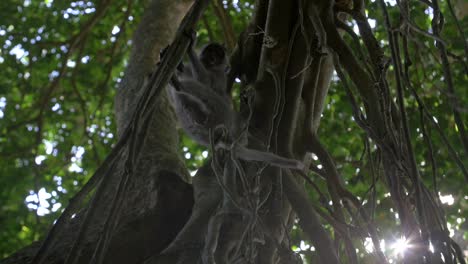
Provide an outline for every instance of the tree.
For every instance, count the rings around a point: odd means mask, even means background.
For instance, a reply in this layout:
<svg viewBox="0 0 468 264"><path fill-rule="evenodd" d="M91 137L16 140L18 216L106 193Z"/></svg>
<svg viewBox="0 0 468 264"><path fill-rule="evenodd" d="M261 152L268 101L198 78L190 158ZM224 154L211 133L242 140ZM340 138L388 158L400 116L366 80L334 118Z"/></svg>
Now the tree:
<svg viewBox="0 0 468 264"><path fill-rule="evenodd" d="M180 263L193 263L198 259L210 264L214 258L217 263L392 263L465 263L463 233L466 228L466 187L462 183L467 181L468 138L465 131L468 46L462 29L468 22L459 3L433 1L304 1L258 0L254 2L223 1L153 0L149 3L104 0L99 2L25 2L3 4L4 21L0 33L5 43L0 59L5 68L0 99L2 130L1 145L3 191L2 224L0 248L5 256L26 243L38 240L5 259L1 263ZM238 160L227 151L203 150L177 131L176 120L164 88L190 43L190 32L196 29L200 43L222 39L232 53L229 80L236 107L249 121L250 147L301 160L312 152L310 168L306 173ZM114 141L111 101L116 85L115 120L118 141ZM136 20L140 20L131 41L126 40ZM57 210L68 198L69 203L62 213ZM31 188L25 202L31 212L20 202ZM171 43L161 60L158 54ZM451 207L443 204L451 196ZM17 181L11 177L25 174Z"/></svg>

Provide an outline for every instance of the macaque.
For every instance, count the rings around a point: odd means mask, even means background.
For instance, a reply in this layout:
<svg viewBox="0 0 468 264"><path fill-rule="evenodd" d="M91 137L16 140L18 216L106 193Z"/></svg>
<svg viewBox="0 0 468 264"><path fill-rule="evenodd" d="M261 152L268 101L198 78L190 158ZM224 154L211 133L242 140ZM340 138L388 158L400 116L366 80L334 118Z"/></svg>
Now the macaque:
<svg viewBox="0 0 468 264"><path fill-rule="evenodd" d="M225 48L221 45L216 43L210 43L204 47L198 57L195 52L192 44L189 48L188 54L191 66L191 74L184 70L175 74L171 80L171 87L169 87L169 92L177 116L182 127L189 136L198 143L205 146L210 146L209 132L220 127L225 127L231 139L236 140L240 137L245 138L234 145L235 155L240 159L250 161L257 161L266 162L272 165L284 168L289 168L303 170L305 165L301 162L296 160L284 158L269 152L260 151L251 149L245 147L247 136L241 135L243 129L247 124L241 119L240 114L235 111L232 106L231 96L227 91L227 73L229 69L228 59ZM216 144L215 148L229 149L231 144L226 142L220 142Z"/></svg>

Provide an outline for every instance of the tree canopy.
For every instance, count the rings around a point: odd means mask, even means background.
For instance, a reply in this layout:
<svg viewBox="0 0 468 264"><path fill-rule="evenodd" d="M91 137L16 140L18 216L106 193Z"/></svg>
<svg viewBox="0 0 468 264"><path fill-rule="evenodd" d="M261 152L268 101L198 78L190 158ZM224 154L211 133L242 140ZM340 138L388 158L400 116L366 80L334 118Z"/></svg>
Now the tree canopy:
<svg viewBox="0 0 468 264"><path fill-rule="evenodd" d="M0 4L0 110L0 258L4 258L35 241L42 240L73 197L101 165L116 144L122 130L117 132L114 101L117 87L121 85L135 39L133 35L150 1L126 0L53 1L9 0ZM464 31L468 26L468 4L462 0L371 0L367 1L336 1L334 10L340 14L336 27L363 71L380 83L377 63L389 93L378 97L398 109L390 113L405 118L402 126L395 128L403 136L399 138L413 156L416 174L442 213L449 237L466 253L468 249L468 186L468 140L467 136L468 96L468 44ZM390 263L398 263L406 251L412 250L402 231L402 220L383 172L388 156L383 154L386 145L373 136L365 119L372 123L372 113L367 112L367 99L360 95L360 87L348 69L343 55L338 52L339 56L320 118L319 143L331 157L347 191L356 197L378 231L379 246ZM221 42L235 55L238 46L257 36L263 38L263 45L268 45L265 30L261 27L245 31L258 10L258 5L267 1L224 1L212 0L197 24L198 48L209 42ZM367 226L355 216L361 209L348 209L353 206L343 201L342 207L348 210L343 224L333 213L333 204L327 181L322 178L325 164L315 153L312 157L312 171L305 186L327 232L332 233L344 225L351 230L357 257L364 263L376 263L374 241L358 227ZM201 147L179 131L179 152L191 177L206 162L211 150ZM296 222L289 235L288 247L301 256L306 263L317 259L316 248ZM241 107L239 98L247 77L236 76L232 93L237 108ZM401 201L414 211L418 206L417 195L405 193ZM302 71L314 66L305 62ZM362 11L356 7L363 2Z"/></svg>

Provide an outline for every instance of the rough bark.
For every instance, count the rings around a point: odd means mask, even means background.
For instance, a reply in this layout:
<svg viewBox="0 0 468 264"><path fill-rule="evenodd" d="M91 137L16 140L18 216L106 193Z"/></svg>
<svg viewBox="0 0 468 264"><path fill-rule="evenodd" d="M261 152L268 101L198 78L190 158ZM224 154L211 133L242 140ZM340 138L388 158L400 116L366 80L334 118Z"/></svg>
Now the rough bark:
<svg viewBox="0 0 468 264"><path fill-rule="evenodd" d="M190 214L193 201L192 189L188 183L189 177L178 152L178 139L174 116L164 92L150 122L146 127L148 131L141 147L136 171L129 180L127 190L124 194L120 218L111 240L104 263L137 263L166 247L182 227ZM139 26L134 35L131 56L116 98L116 112L118 130L121 134L129 122L148 76L154 69L159 59L159 51L170 43L180 22L193 1L153 0L146 9ZM86 234L85 246L78 263L88 263L100 236L100 231L110 206L117 189L120 176L123 172L124 164L120 162L110 177L110 183L97 208L101 217L97 217ZM63 263L78 234L87 209L83 209L77 215L54 240L52 247L47 253L46 263ZM1 263L29 263L41 245L39 241L17 252L5 260ZM126 160L121 155L119 160Z"/></svg>

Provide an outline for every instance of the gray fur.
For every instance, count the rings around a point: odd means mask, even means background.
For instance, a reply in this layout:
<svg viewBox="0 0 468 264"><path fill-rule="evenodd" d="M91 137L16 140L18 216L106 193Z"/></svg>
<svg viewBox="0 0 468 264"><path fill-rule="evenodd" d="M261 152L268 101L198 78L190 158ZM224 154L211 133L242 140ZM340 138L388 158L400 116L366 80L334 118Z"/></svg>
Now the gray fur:
<svg viewBox="0 0 468 264"><path fill-rule="evenodd" d="M210 146L209 134L208 130L223 126L229 131L231 138L236 139L239 135L242 127L245 125L240 116L232 107L231 96L227 93L226 84L226 72L228 68L228 60L224 49L220 44L211 43L204 47L198 57L191 46L189 52L189 57L191 65L191 73L189 74L185 71L180 74L180 81L178 74L175 74L171 80L171 86L169 91L177 116L182 127L189 136L198 143L206 146ZM283 168L304 169L303 163L299 161L278 156L272 153L249 149L245 147L247 136L244 136L246 140L242 140L235 148L238 158L245 160L266 162ZM230 145L222 142L215 147L229 149Z"/></svg>

